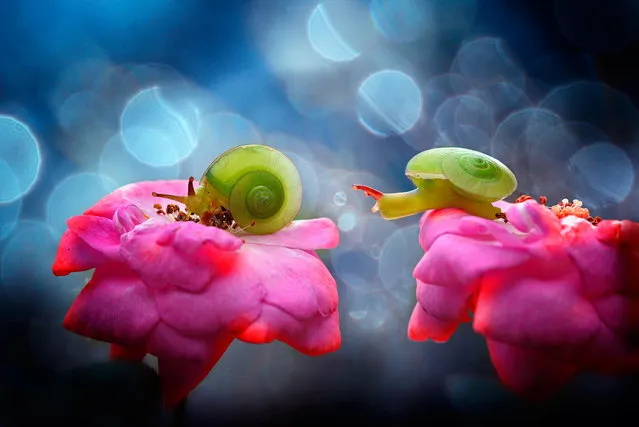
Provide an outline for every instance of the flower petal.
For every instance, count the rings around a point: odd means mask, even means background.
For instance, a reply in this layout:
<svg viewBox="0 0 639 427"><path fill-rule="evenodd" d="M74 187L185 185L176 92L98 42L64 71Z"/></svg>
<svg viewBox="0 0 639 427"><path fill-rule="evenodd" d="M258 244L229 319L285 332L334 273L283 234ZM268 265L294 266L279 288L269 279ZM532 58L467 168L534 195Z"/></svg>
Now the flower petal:
<svg viewBox="0 0 639 427"><path fill-rule="evenodd" d="M157 215L153 205L158 203L162 205L171 204L175 204L175 202L168 199L160 198L151 196L153 192L166 194L179 195L187 195L188 180L169 180L167 181L147 181L129 184L119 188L102 199L96 204L83 213L89 215L99 216L111 219L118 208L132 204L142 207L144 213L151 217L156 217ZM199 184L195 182L195 189Z"/></svg>
<svg viewBox="0 0 639 427"><path fill-rule="evenodd" d="M215 277L209 286L197 293L186 292L177 288L171 288L163 291L156 296L157 305L160 315L165 322L182 333L199 335L206 334L215 334L223 331L240 332L250 325L260 314L262 300L265 294L265 290L260 277L254 277L250 266L252 261L249 257L238 257L232 273Z"/></svg>
<svg viewBox="0 0 639 427"><path fill-rule="evenodd" d="M335 351L341 346L341 335L339 327L339 316L337 312L326 315L317 314L309 319L301 321L279 308L265 303L259 318L248 327L238 338L243 341L255 344L263 344L278 340L307 355L315 356Z"/></svg>
<svg viewBox="0 0 639 427"><path fill-rule="evenodd" d="M543 238L546 245L553 243L560 243L561 239L561 221L548 208L533 200L528 200L523 202L514 204L506 210L506 216L510 224L520 231L527 234L527 242L531 243Z"/></svg>
<svg viewBox="0 0 639 427"><path fill-rule="evenodd" d="M488 338L515 345L534 347L563 347L585 345L597 332L601 323L592 305L582 298L579 293L581 280L576 270L569 266L562 271L546 264L532 263L523 268L510 270L491 277L490 284L484 283L478 296L474 320L474 329Z"/></svg>
<svg viewBox="0 0 639 427"><path fill-rule="evenodd" d="M428 251L433 242L443 235L451 233L460 234L459 229L459 222L462 218L470 216L466 211L454 208L449 208L445 209L431 210L425 212L421 218L419 224L420 231L419 238L420 245L424 251Z"/></svg>
<svg viewBox="0 0 639 427"><path fill-rule="evenodd" d="M199 361L184 359L158 358L158 367L159 373L162 383L165 406L172 407L179 403L196 387L205 379L211 370L217 363L234 339L232 335L223 334L212 337L208 344L207 358Z"/></svg>
<svg viewBox="0 0 639 427"><path fill-rule="evenodd" d="M154 301L149 294L146 286L140 282L137 276L122 264L110 263L97 268L91 280L83 289L74 301L66 315L63 323L64 327L80 335L99 340L113 343L128 347L138 346L159 320Z"/></svg>
<svg viewBox="0 0 639 427"><path fill-rule="evenodd" d="M460 323L464 322L469 320L468 312L469 308L469 296L466 292L441 286L428 285L417 279L417 298L418 302L411 316L408 328L409 338L415 341L424 341L430 339L436 342L446 342L452 335Z"/></svg>
<svg viewBox="0 0 639 427"><path fill-rule="evenodd" d="M505 248L492 243L451 234L441 236L435 241L416 266L413 275L421 281L434 285L454 287L459 289L465 288L469 294L475 291L479 279L490 271L511 268L521 264L528 260L530 256L523 245L519 248Z"/></svg>
<svg viewBox="0 0 639 427"><path fill-rule="evenodd" d="M86 271L101 265L109 259L106 256L91 247L74 233L68 230L63 233L52 268L53 274L57 276L64 276L74 272Z"/></svg>
<svg viewBox="0 0 639 427"><path fill-rule="evenodd" d="M506 387L519 394L535 399L546 397L553 393L578 372L578 367L565 362L549 354L539 350L523 348L488 339L487 343L491 359L499 377Z"/></svg>
<svg viewBox="0 0 639 427"><path fill-rule="evenodd" d="M290 345L298 350L308 354L320 354L337 349L341 342L337 312L338 301L337 286L334 279L321 261L305 252L281 247L264 248L248 244L244 249L252 261L253 274L265 287L266 292L263 298L264 304L260 316L239 338L252 342L268 342L277 339Z"/></svg>
<svg viewBox="0 0 639 427"><path fill-rule="evenodd" d="M174 286L194 292L199 292L210 282L215 275L224 274L232 268L236 257L236 251L242 245L242 241L230 233L215 227L207 227L191 222L178 222L154 225L154 221L150 221L122 236L121 254L132 269L139 274L143 281L150 287L163 288Z"/></svg>
<svg viewBox="0 0 639 427"><path fill-rule="evenodd" d="M315 219L294 221L274 234L262 235L251 235L243 236L246 242L256 244L278 246L308 250L327 249L331 249L337 246L340 238L338 229L335 223L327 218L319 218Z"/></svg>
<svg viewBox="0 0 639 427"><path fill-rule="evenodd" d="M112 220L100 217L85 215L71 217L67 222L70 231L74 233L91 247L97 251L114 260L118 260L121 258L119 253L120 245L120 234L116 229Z"/></svg>
<svg viewBox="0 0 639 427"><path fill-rule="evenodd" d="M131 204L125 206L119 207L113 215L113 221L115 229L121 234L127 233L132 230L137 226L145 222L148 218L143 211L138 205Z"/></svg>
<svg viewBox="0 0 639 427"><path fill-rule="evenodd" d="M180 359L198 361L206 360L209 356L211 342L214 341L215 334L187 334L172 327L164 321L160 321L149 335L146 346L147 352L159 358L172 359Z"/></svg>

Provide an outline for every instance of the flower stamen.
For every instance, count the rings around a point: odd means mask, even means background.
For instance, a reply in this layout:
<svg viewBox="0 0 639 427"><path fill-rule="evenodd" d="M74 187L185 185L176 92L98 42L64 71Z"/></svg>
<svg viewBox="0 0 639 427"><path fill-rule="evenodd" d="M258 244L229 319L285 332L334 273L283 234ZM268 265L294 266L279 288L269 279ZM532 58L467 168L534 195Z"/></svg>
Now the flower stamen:
<svg viewBox="0 0 639 427"><path fill-rule="evenodd" d="M234 219L231 211L222 206L214 208L212 207L201 216L182 210L179 205L173 204L167 204L165 208L158 204L154 204L153 207L158 215L164 215L175 221L189 221L201 224L205 226L211 226L225 230L234 233L239 233L244 231L256 223L253 221L245 227L241 227Z"/></svg>
<svg viewBox="0 0 639 427"><path fill-rule="evenodd" d="M591 216L589 210L583 206L583 202L575 198L572 202L565 198L561 201L553 206L548 207L555 216L560 219L569 216L575 216L579 218L585 219L593 225L595 226L602 221L602 218L598 216L594 217ZM521 203L528 200L533 200L533 197L526 195L522 195L515 200L515 203ZM547 202L547 198L544 196L539 197L539 202L546 207Z"/></svg>

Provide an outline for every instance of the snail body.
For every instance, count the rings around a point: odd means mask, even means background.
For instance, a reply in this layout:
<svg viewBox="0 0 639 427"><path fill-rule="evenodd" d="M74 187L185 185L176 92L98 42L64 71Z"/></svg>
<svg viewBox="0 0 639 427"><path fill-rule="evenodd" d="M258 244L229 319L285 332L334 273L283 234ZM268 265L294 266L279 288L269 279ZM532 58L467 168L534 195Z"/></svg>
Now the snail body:
<svg viewBox="0 0 639 427"><path fill-rule="evenodd" d="M190 177L187 197L153 193L157 197L167 198L184 204L190 213L203 217L216 209L223 208L231 213L234 221L247 232L253 234L270 234L276 232L290 223L299 212L302 198L302 184L298 170L289 158L279 151L267 146L255 144L235 147L224 152L213 161L202 175L199 188L195 189L193 185L194 179Z"/></svg>
<svg viewBox="0 0 639 427"><path fill-rule="evenodd" d="M511 195L517 189L517 179L509 168L498 160L481 152L458 147L442 147L424 151L414 156L407 164L405 174L412 181L416 188L408 192L396 193L384 193L364 185L353 185L354 189L363 191L377 201L372 212L379 211L384 219L397 219L419 213L430 209L459 208L473 215L489 219L496 219L501 211L492 204Z"/></svg>

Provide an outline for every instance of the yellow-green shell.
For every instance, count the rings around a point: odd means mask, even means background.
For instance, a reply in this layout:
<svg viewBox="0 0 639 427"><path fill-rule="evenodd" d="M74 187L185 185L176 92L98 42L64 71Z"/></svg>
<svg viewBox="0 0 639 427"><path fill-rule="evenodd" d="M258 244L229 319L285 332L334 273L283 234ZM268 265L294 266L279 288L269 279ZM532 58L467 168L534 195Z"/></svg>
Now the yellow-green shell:
<svg viewBox="0 0 639 427"><path fill-rule="evenodd" d="M478 151L457 147L442 147L424 151L414 156L408 163L406 167L406 175L419 189L425 185L424 181L435 179L447 179L457 193L472 200L491 202L501 200L512 194L516 189L518 184L515 176L511 170L499 160Z"/></svg>
<svg viewBox="0 0 639 427"><path fill-rule="evenodd" d="M264 145L246 145L233 148L223 153L211 163L200 180L200 184L205 186L207 194L219 204L230 210L236 222L242 227L248 227L247 232L254 234L270 234L279 230L291 222L299 211L302 199L302 184L299 172L291 160L278 150Z"/></svg>

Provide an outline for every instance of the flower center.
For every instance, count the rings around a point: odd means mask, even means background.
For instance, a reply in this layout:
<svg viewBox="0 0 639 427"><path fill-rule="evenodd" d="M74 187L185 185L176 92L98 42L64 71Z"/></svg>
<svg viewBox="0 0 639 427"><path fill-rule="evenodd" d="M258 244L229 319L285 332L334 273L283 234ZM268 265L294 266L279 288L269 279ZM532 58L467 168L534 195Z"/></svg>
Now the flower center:
<svg viewBox="0 0 639 427"><path fill-rule="evenodd" d="M231 211L222 206L216 208L212 208L200 216L181 209L179 205L173 204L167 204L164 209L160 204L153 205L158 215L167 216L175 221L191 221L206 226L211 226L231 232L240 232L249 227L242 228L234 219ZM252 222L249 226L254 224Z"/></svg>
<svg viewBox="0 0 639 427"><path fill-rule="evenodd" d="M548 207L552 213L560 219L569 216L575 216L579 218L585 219L593 225L596 225L603 220L598 216L592 217L588 209L584 207L582 202L576 199L571 202L567 199L563 199L562 201L552 206ZM521 203L528 200L532 200L534 198L525 194L515 200L515 203ZM539 196L539 203L546 207L547 202L547 198L544 196Z"/></svg>

